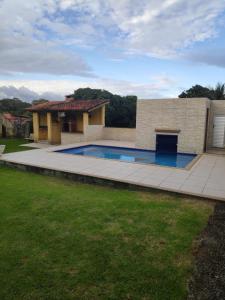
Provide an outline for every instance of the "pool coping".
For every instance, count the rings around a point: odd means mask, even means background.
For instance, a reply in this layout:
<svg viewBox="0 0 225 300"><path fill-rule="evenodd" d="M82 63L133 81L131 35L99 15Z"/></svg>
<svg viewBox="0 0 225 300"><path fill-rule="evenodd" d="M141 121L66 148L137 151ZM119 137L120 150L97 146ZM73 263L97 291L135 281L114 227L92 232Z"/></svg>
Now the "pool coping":
<svg viewBox="0 0 225 300"><path fill-rule="evenodd" d="M197 155L184 167L178 167L163 165L156 164L154 163L150 163L134 162L115 159L102 158L89 155L85 155L86 158L87 157L89 157L102 160L110 160L122 162L131 164L150 165L158 167L169 168L177 169L182 170L190 170L194 165L200 158L203 155L201 154L182 153L178 152L178 154L191 155ZM67 145L67 146L63 148L62 149L63 145L57 146L57 148L60 147L60 149L55 149L56 147L46 150L49 152L53 152L57 154L66 155L75 155L79 157L85 157L83 155L82 155L70 153L64 153L59 151L61 151L69 149L79 148L87 146L90 146L109 147L121 149L126 149L139 150L144 152L147 151L156 152L153 150L144 149L140 148L112 146L99 144L85 143L85 142L80 145L75 146Z"/></svg>
<svg viewBox="0 0 225 300"><path fill-rule="evenodd" d="M47 170L51 173L63 172L70 175L65 176L92 178L91 182L99 181L103 182L104 180L116 183L120 185L124 184L154 189L172 192L179 194L196 196L202 198L213 199L225 201L225 158L217 155L204 153L196 158L188 169L165 166L153 164L145 164L122 161L117 160L67 154L55 152L55 150L70 148L74 148L91 143L76 143L68 145L53 146L45 149L38 149L13 153L5 154L0 158L0 161L11 164L16 165L20 168L29 169L36 168L35 171L43 173L42 169ZM133 148L133 143L127 142L122 142L110 140L98 140L93 142L94 144L111 146L118 145ZM85 183L87 180L81 179Z"/></svg>
<svg viewBox="0 0 225 300"><path fill-rule="evenodd" d="M179 191L175 189L171 188L160 187L152 186L148 184L137 184L136 182L132 182L132 180L125 180L121 181L120 179L115 179L110 177L98 175L94 176L84 172L80 173L81 172L71 172L69 171L42 167L29 164L18 163L18 162L0 160L0 165L2 165L13 168L23 171L26 171L48 176L52 176L65 179L79 182L89 184L95 184L103 186L105 185L110 186L117 188L126 188L132 190L149 191L154 191L159 193L163 191L164 192L170 193L182 196L190 197L190 199L197 198L203 201L207 200L213 202L225 202L225 199L221 197L213 197L205 195L199 193L195 193L184 191Z"/></svg>

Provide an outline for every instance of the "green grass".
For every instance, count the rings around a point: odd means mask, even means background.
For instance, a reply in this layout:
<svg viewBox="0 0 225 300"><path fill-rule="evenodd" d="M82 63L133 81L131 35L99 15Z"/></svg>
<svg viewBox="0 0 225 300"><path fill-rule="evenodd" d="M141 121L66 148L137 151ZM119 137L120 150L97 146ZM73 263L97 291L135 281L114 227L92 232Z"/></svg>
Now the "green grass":
<svg viewBox="0 0 225 300"><path fill-rule="evenodd" d="M187 282L192 268L192 249L194 240L205 226L209 215L212 211L212 205L206 202L188 199L184 197L154 192L140 192L76 183L51 177L0 167L0 299L64 299L116 299L158 299L167 300L185 299Z"/></svg>
<svg viewBox="0 0 225 300"><path fill-rule="evenodd" d="M19 145L28 143L25 139L19 138L0 138L0 144L6 145L6 148L4 152L5 153L15 152L27 150L31 150L32 148L21 146Z"/></svg>

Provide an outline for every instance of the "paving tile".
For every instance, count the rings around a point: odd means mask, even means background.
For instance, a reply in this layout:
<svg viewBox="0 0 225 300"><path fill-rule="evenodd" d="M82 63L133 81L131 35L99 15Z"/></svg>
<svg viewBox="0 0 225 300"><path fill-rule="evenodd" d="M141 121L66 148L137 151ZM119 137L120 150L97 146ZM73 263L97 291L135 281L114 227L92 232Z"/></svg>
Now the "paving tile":
<svg viewBox="0 0 225 300"><path fill-rule="evenodd" d="M205 188L203 191L203 195L211 197L219 197L225 199L225 190L215 189L209 188Z"/></svg>
<svg viewBox="0 0 225 300"><path fill-rule="evenodd" d="M163 180L164 179L157 177L159 178L153 177L146 177L142 179L142 184L144 185L155 186L159 186L160 184Z"/></svg>
<svg viewBox="0 0 225 300"><path fill-rule="evenodd" d="M172 182L168 180L169 181L163 181L160 185L160 187L165 188L171 189L173 190L177 190L181 187L182 183L180 182L176 182L172 181Z"/></svg>
<svg viewBox="0 0 225 300"><path fill-rule="evenodd" d="M168 181L173 182L183 182L191 175L188 173L180 173L182 174L172 173L174 174L170 174L168 177Z"/></svg>
<svg viewBox="0 0 225 300"><path fill-rule="evenodd" d="M182 184L180 188L179 187L179 191L188 192L186 193L191 193L196 194L194 193L201 194L203 190L203 186L196 185L190 184Z"/></svg>
<svg viewBox="0 0 225 300"><path fill-rule="evenodd" d="M114 160L100 159L95 158L61 154L52 152L57 149L70 148L76 146L88 144L86 143L79 143L65 146L64 145L51 148L30 150L15 153L5 154L1 157L3 160L38 166L53 169L100 177L129 182L137 184L171 190L169 189L206 196L225 198L225 157L214 155L202 155L200 159L194 164L190 170L185 170L173 168L167 168L162 166L139 164L122 162ZM133 143L129 143L116 141L95 141L94 144L102 144L116 146L134 147Z"/></svg>

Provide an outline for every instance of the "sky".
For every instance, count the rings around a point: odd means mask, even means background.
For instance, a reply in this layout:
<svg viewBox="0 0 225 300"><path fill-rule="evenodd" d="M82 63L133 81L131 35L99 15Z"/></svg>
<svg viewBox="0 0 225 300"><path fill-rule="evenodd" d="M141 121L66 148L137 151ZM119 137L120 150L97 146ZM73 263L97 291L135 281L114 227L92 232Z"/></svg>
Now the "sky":
<svg viewBox="0 0 225 300"><path fill-rule="evenodd" d="M118 0L34 0L30 1L18 0L0 0L0 99L6 97L17 97L27 101L40 98L60 100L66 95L81 87L87 87L105 89L113 93L124 95L136 95L140 98L163 98L176 97L183 91L196 84L207 86L215 86L217 82L225 82L225 0Z"/></svg>

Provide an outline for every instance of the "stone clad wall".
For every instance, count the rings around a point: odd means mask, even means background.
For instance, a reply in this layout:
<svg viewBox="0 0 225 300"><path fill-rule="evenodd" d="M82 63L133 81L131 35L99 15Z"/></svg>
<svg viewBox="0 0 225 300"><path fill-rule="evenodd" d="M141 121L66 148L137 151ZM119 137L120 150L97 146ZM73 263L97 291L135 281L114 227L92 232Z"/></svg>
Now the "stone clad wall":
<svg viewBox="0 0 225 300"><path fill-rule="evenodd" d="M138 147L155 150L156 146L156 129L165 130L179 130L178 137L178 152L193 153L201 153L204 151L205 139L207 107L208 109L210 101L207 98L191 99L171 99L149 100L141 100L137 101L137 110L136 133L136 146Z"/></svg>

